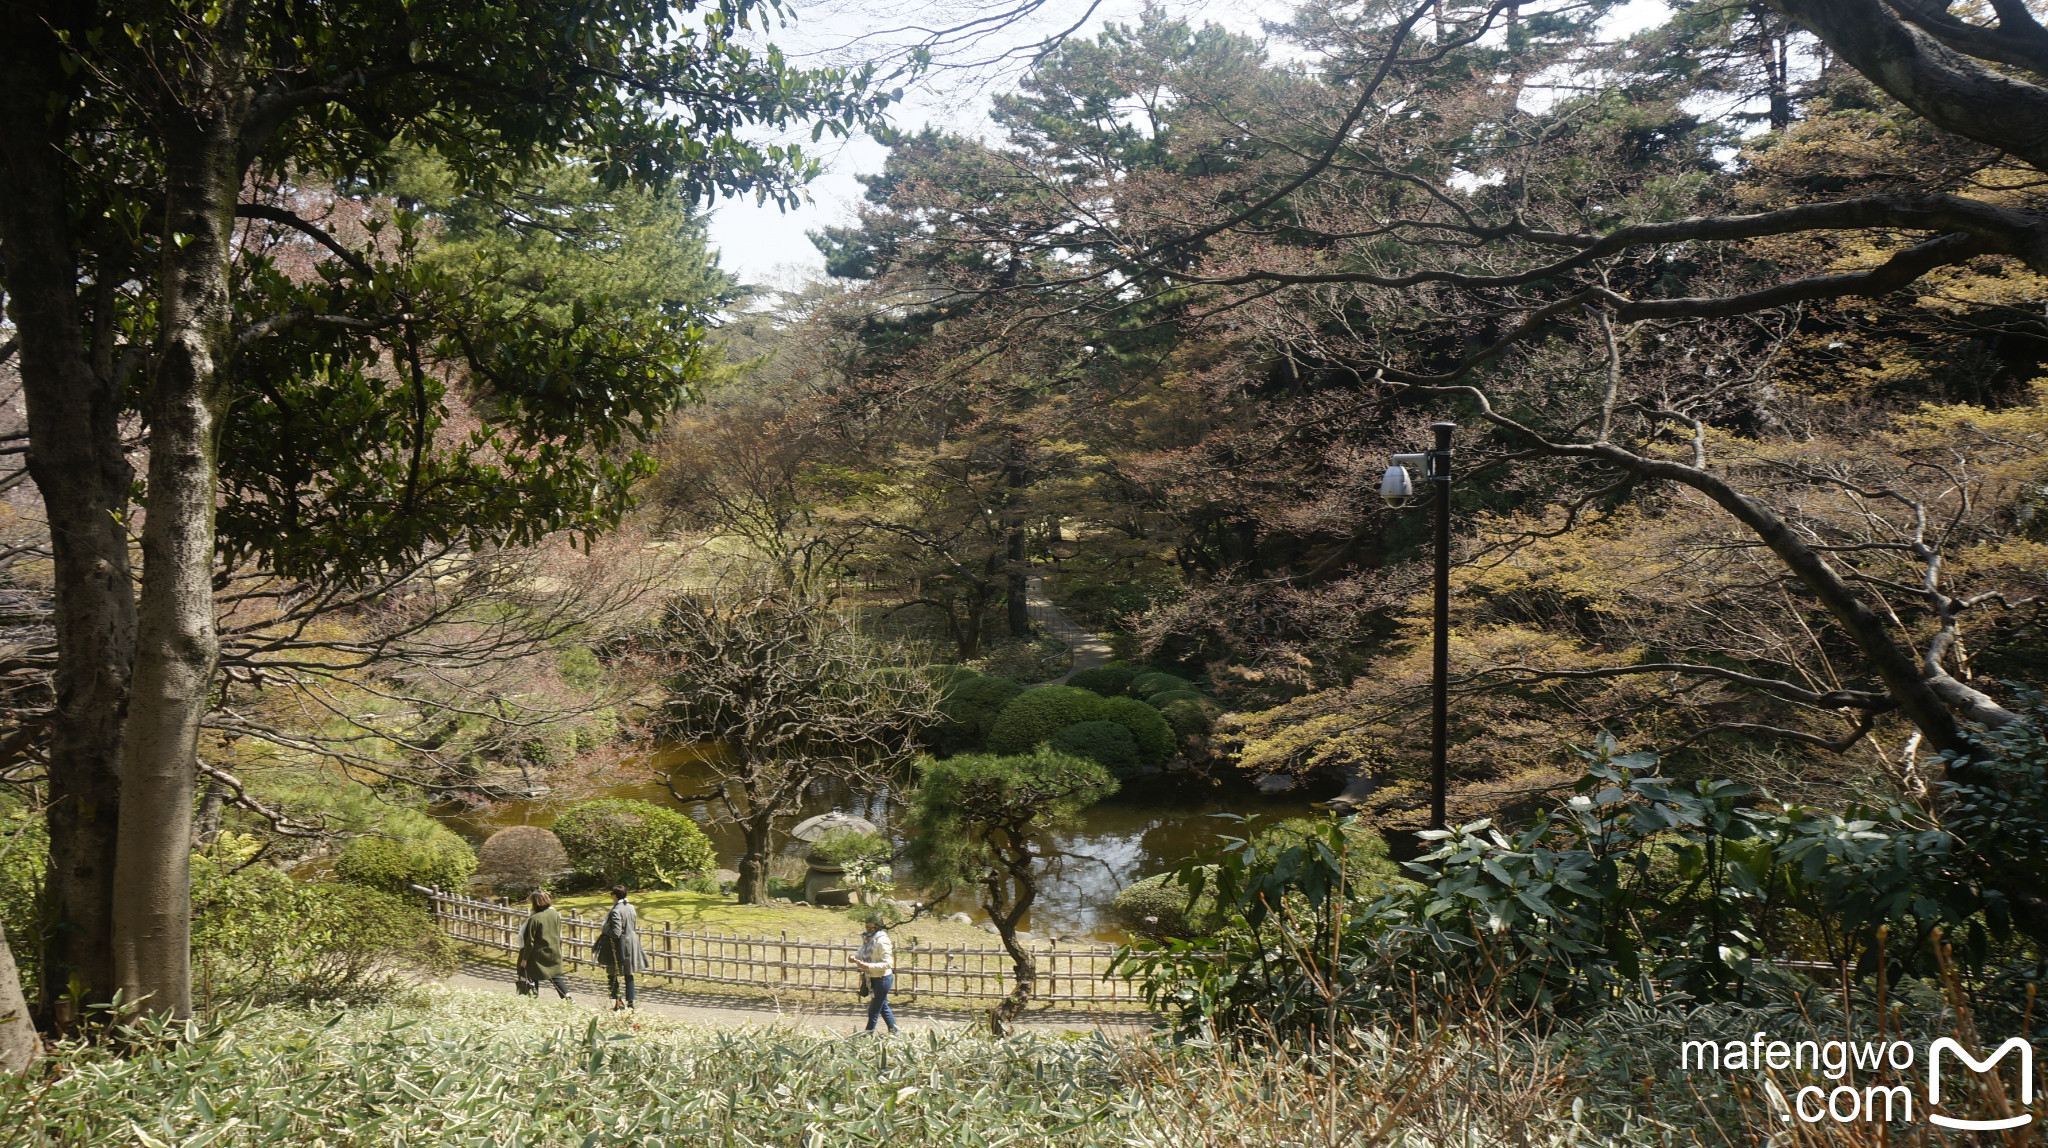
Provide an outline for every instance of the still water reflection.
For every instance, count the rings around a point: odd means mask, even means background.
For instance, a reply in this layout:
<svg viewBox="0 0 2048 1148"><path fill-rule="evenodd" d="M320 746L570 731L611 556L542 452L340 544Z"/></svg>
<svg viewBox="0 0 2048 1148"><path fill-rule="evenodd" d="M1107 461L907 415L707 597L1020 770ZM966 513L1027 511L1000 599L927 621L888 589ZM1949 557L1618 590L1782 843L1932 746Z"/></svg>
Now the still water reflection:
<svg viewBox="0 0 2048 1148"><path fill-rule="evenodd" d="M1214 847L1222 836L1241 836L1247 825L1230 817L1246 817L1253 827L1316 813L1307 800L1263 797L1248 787L1169 777L1128 782L1125 791L1085 811L1076 827L1057 835L1053 843L1062 855L1053 860L1027 927L1037 933L1119 941L1125 936L1107 917L1111 900L1129 883L1167 870L1194 851ZM666 771L676 791L687 795L709 791L711 778L698 747L673 747L625 769L617 783L605 788L602 795L641 799L686 812L704 828L718 850L721 865L731 869L744 848L739 829L716 802L678 803L660 777ZM858 814L876 823L898 841L900 807L886 790L861 795L838 785L818 785L806 794L798 817L837 810ZM442 820L474 840L508 824L551 824L556 808L545 801L506 801L479 809L448 811ZM959 906L983 919L964 898Z"/></svg>

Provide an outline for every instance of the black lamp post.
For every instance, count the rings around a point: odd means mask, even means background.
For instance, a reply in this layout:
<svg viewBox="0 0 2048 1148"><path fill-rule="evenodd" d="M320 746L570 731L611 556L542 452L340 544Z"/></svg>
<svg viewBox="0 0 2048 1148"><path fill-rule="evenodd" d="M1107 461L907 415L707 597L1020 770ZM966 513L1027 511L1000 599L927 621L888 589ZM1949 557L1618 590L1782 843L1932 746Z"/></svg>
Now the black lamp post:
<svg viewBox="0 0 2048 1148"><path fill-rule="evenodd" d="M1392 507L1404 506L1415 493L1407 466L1419 466L1432 484L1435 513L1434 630L1432 701L1431 829L1446 828L1447 762L1447 702L1450 522L1449 511L1454 423L1443 421L1431 425L1435 438L1434 449L1420 454L1395 454L1382 480L1381 496Z"/></svg>

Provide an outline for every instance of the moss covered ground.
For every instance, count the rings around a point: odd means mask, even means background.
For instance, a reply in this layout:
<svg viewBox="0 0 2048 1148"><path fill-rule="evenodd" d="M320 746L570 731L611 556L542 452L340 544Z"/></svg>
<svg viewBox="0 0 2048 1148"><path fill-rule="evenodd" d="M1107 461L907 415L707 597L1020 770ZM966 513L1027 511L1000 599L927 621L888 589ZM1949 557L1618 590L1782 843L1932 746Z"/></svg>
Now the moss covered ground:
<svg viewBox="0 0 2048 1148"><path fill-rule="evenodd" d="M641 892L632 896L642 921L686 930L712 930L771 937L785 933L813 940L853 939L861 935L861 925L844 911L803 905L741 905L730 894L709 894L686 891ZM996 939L975 926L958 924L939 919L925 918L891 931L899 944L911 943L911 938L931 944L996 944ZM612 901L607 893L560 896L557 905L586 917L601 917Z"/></svg>

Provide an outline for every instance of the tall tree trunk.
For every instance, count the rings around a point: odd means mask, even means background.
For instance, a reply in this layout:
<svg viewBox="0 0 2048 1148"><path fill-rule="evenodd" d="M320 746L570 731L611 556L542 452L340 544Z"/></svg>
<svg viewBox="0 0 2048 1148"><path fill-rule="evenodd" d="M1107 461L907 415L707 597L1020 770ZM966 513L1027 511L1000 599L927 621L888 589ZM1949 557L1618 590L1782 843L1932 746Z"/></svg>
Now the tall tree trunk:
<svg viewBox="0 0 2048 1148"><path fill-rule="evenodd" d="M742 904L763 904L768 902L768 864L772 842L772 816L764 815L748 820L744 826L745 853L739 861L739 879L736 886L737 901Z"/></svg>
<svg viewBox="0 0 2048 1148"><path fill-rule="evenodd" d="M190 1011L190 858L197 732L208 703L218 652L212 600L218 404L234 336L227 272L235 204L240 185L237 131L243 98L219 75L180 107L167 107L166 231L184 238L182 245L166 245L158 354L150 403L150 453L136 660L122 760L123 789L115 895L116 973L125 995L150 1012L184 1015ZM214 65L230 70L232 58Z"/></svg>
<svg viewBox="0 0 2048 1148"><path fill-rule="evenodd" d="M112 363L110 317L97 315L108 344L96 365L79 296L80 276L70 219L63 143L70 127L60 113L69 83L57 66L56 15L26 2L0 10L0 149L0 265L17 334L30 439L25 462L44 502L52 542L56 647L47 811L49 842L39 979L42 1012L64 1024L73 1000L87 1005L108 1000L117 986L111 948L116 835L120 804L119 758L135 639L135 603L124 527L132 477L120 441L121 382Z"/></svg>
<svg viewBox="0 0 2048 1148"><path fill-rule="evenodd" d="M0 1076L22 1073L33 1063L40 1051L40 1040L29 1016L27 1005L20 988L17 969L5 936L4 927L0 927Z"/></svg>

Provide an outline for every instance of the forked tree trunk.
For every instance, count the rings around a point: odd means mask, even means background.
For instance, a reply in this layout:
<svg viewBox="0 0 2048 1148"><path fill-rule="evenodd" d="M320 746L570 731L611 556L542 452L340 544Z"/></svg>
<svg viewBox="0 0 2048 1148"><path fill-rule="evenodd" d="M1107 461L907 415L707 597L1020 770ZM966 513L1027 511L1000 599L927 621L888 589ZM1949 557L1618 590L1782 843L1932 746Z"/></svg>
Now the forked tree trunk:
<svg viewBox="0 0 2048 1148"><path fill-rule="evenodd" d="M0 1076L23 1073L33 1062L40 1052L40 1039L30 1018L27 1005L20 987L17 969L5 936L4 927L0 927Z"/></svg>
<svg viewBox="0 0 2048 1148"><path fill-rule="evenodd" d="M242 99L221 82L193 99L201 107L164 109L165 116L189 116L168 146L166 227L186 240L166 253L159 346L150 406L150 456L135 670L122 758L123 795L115 892L115 962L120 985L127 999L148 1012L184 1015L190 1012L190 859L197 733L208 704L218 651L212 600L218 402L233 341L232 310L226 273L240 171L237 154Z"/></svg>
<svg viewBox="0 0 2048 1148"><path fill-rule="evenodd" d="M112 935L116 835L120 804L119 758L135 639L135 612L125 522L132 476L121 445L122 381L112 354L116 327L102 314L97 344L89 344L62 166L68 124L49 110L69 83L54 64L63 54L53 42L54 16L27 2L0 9L0 114L9 126L0 133L0 245L7 255L1 269L19 345L19 361L30 435L25 464L44 502L52 543L56 647L48 768L49 863L41 912L40 993L43 1014L64 1025L73 1005L108 1001L115 988Z"/></svg>

